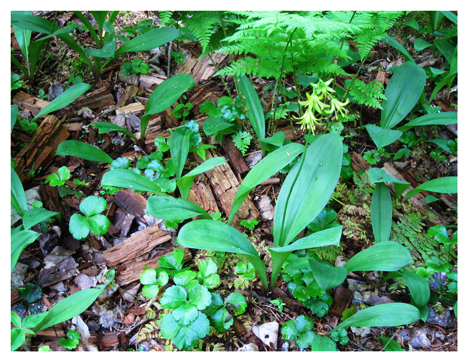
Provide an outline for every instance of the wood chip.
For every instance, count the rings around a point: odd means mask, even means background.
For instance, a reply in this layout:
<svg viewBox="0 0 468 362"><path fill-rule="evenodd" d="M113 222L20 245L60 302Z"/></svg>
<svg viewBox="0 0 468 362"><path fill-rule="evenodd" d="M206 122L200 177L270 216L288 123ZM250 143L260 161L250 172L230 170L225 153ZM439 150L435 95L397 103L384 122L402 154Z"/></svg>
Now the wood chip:
<svg viewBox="0 0 468 362"><path fill-rule="evenodd" d="M115 104L114 97L106 87L102 87L92 92L87 93L81 96L71 104L78 108L87 107L94 110L94 109L103 110L108 107Z"/></svg>

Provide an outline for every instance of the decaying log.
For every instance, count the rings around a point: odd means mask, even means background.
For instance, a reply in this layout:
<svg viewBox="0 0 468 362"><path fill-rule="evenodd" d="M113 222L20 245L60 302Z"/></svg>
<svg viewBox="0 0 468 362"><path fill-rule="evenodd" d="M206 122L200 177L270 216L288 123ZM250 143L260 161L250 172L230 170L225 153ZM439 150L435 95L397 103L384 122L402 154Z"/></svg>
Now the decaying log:
<svg viewBox="0 0 468 362"><path fill-rule="evenodd" d="M19 90L15 95L12 101L13 104L17 105L20 110L26 110L31 112L35 116L44 108L51 102L49 102L35 97L25 93Z"/></svg>
<svg viewBox="0 0 468 362"><path fill-rule="evenodd" d="M128 213L133 215L141 222L146 224L146 220L142 217L145 215L146 204L147 202L145 198L139 194L135 193L131 190L120 190L115 196L113 202Z"/></svg>
<svg viewBox="0 0 468 362"><path fill-rule="evenodd" d="M108 107L115 104L114 97L106 87L102 87L94 91L81 96L73 102L73 105L78 108L87 107L91 109L98 109L103 110Z"/></svg>
<svg viewBox="0 0 468 362"><path fill-rule="evenodd" d="M39 126L29 144L27 145L20 151L15 159L15 163L18 165L15 169L22 182L28 181L31 177L25 170L32 170L37 171L41 167L45 170L52 162L56 155L55 153L59 144L66 140L70 135L66 128L62 125L65 118L61 119L49 114Z"/></svg>
<svg viewBox="0 0 468 362"><path fill-rule="evenodd" d="M283 301L290 309L295 310L296 310L303 307L302 303L299 301L295 299L290 298L284 291L277 287L273 288L273 293Z"/></svg>
<svg viewBox="0 0 468 362"><path fill-rule="evenodd" d="M60 213L63 221L69 218L70 216L63 206L62 202L62 198L59 197L58 191L56 187L53 187L48 184L43 184L39 186L39 188L45 209L48 210L58 212Z"/></svg>
<svg viewBox="0 0 468 362"><path fill-rule="evenodd" d="M118 345L119 343L117 333L106 333L104 334L91 332L89 338L87 343L98 344L103 348L110 348ZM66 337L66 332L56 327L54 328L49 328L41 331L37 331L33 338L37 338L45 340L53 340L59 338Z"/></svg>
<svg viewBox="0 0 468 362"><path fill-rule="evenodd" d="M219 209L215 199L211 188L206 179L203 175L197 175L191 189L188 200L198 205L203 208L206 212L210 214L214 212L219 212Z"/></svg>
<svg viewBox="0 0 468 362"><path fill-rule="evenodd" d="M160 230L157 225L153 225L141 231L119 244L103 252L104 259L109 266L113 266L127 261L131 261L141 255L149 252L157 246L171 239L171 234L167 232Z"/></svg>
<svg viewBox="0 0 468 362"><path fill-rule="evenodd" d="M329 313L341 317L344 310L348 308L349 305L353 299L354 293L349 289L345 288L341 285L337 287L335 292L334 299L333 303L330 308Z"/></svg>
<svg viewBox="0 0 468 362"><path fill-rule="evenodd" d="M121 286L127 285L135 281L139 280L144 267L145 266L149 269L153 269L159 267L158 261L162 256L170 254L174 251L174 247L170 247L160 251L150 260L134 261L128 261L122 264L118 270L118 275L116 279L117 283ZM184 262L191 260L191 255L190 251L186 248L181 248L184 249Z"/></svg>
<svg viewBox="0 0 468 362"><path fill-rule="evenodd" d="M126 105L129 99L133 99L133 97L137 95L138 91L138 87L137 87L133 85L130 85L125 88L124 92L120 98L116 105L117 105L118 108L123 107Z"/></svg>
<svg viewBox="0 0 468 362"><path fill-rule="evenodd" d="M228 161L230 165L231 165L235 172L243 176L250 170L247 166L241 153L235 146L230 135L223 138L222 145L228 157Z"/></svg>
<svg viewBox="0 0 468 362"><path fill-rule="evenodd" d="M213 191L220 203L221 210L225 213L226 216L229 215L234 197L240 184L238 180L227 163L226 164L218 166L206 172L205 172L211 184ZM258 220L260 213L255 206L249 196L242 204L234 218L232 226L236 228L240 229L240 219L254 219ZM213 149L206 149L206 156L207 160L213 157L222 157ZM200 163L204 161L197 155L195 155L196 160Z"/></svg>

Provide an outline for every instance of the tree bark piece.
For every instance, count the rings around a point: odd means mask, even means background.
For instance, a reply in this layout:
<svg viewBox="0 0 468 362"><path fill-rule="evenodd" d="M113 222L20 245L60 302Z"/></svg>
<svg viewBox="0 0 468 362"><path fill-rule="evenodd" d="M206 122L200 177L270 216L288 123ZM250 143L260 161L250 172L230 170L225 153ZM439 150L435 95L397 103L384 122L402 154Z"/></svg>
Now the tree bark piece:
<svg viewBox="0 0 468 362"><path fill-rule="evenodd" d="M127 285L135 281L139 280L144 267L145 266L149 269L153 269L159 267L158 261L162 256L170 254L174 251L174 247L170 247L166 249L159 252L156 256L149 260L144 260L136 262L134 261L128 261L122 264L122 265L118 270L118 275L116 279L117 283L121 286ZM192 257L190 251L186 248L181 248L184 249L184 262L190 261Z"/></svg>
<svg viewBox="0 0 468 362"><path fill-rule="evenodd" d="M218 166L206 172L205 173L209 180L215 195L219 201L221 210L228 216L231 208L234 197L240 184L229 165L226 162L226 164ZM254 219L258 220L260 213L255 206L249 196L242 204L233 221L232 226L240 230L240 220L245 219ZM207 160L213 157L221 157L217 151L213 149L206 149L206 156ZM197 155L194 156L199 163L204 161Z"/></svg>
<svg viewBox="0 0 468 362"><path fill-rule="evenodd" d="M137 95L139 88L133 85L130 85L125 88L124 92L117 103L117 107L124 107L127 103L129 99L133 99L133 97Z"/></svg>
<svg viewBox="0 0 468 362"><path fill-rule="evenodd" d="M245 174L250 170L247 166L241 153L235 146L230 135L223 138L223 142L222 145L228 157L229 162L235 172L243 176Z"/></svg>
<svg viewBox="0 0 468 362"><path fill-rule="evenodd" d="M353 298L354 294L350 289L345 288L340 285L336 290L333 303L330 308L329 313L333 314L339 317L341 317L344 310L347 309Z"/></svg>
<svg viewBox="0 0 468 362"><path fill-rule="evenodd" d="M43 184L39 187L44 205L44 208L47 210L58 212L60 213L63 221L69 220L70 215L63 206L62 202L62 198L60 198L56 187L53 187L48 184Z"/></svg>
<svg viewBox="0 0 468 362"><path fill-rule="evenodd" d="M142 217L145 215L145 211L147 202L145 198L139 194L134 193L130 190L120 190L114 198L113 202L115 202L117 206L124 210L128 213L133 215L141 222L146 224L146 220Z"/></svg>
<svg viewBox="0 0 468 362"><path fill-rule="evenodd" d="M73 106L78 108L87 107L94 110L95 109L103 110L108 107L115 104L114 97L106 87L102 87L94 91L81 96L73 102Z"/></svg>
<svg viewBox="0 0 468 362"><path fill-rule="evenodd" d="M41 167L45 170L52 162L56 155L55 153L59 144L66 140L70 134L63 125L64 118L60 120L56 117L52 115L48 115L38 128L35 133L29 144L20 151L15 159L15 163L18 165L15 169L20 179L23 183L30 180L31 176L24 170L28 169L32 169L36 171Z"/></svg>
<svg viewBox="0 0 468 362"><path fill-rule="evenodd" d="M134 103L129 104L126 106L116 109L116 115L130 113L135 113L143 111L145 111L145 107L142 103L138 102L134 102Z"/></svg>
<svg viewBox="0 0 468 362"><path fill-rule="evenodd" d="M206 212L210 214L214 212L219 212L219 209L211 188L206 178L201 175L197 175L195 180L190 191L188 200L198 205L203 208Z"/></svg>
<svg viewBox="0 0 468 362"><path fill-rule="evenodd" d="M157 86L167 79L167 77L158 74L146 75L141 74L140 77L140 87L145 87L143 88L149 89L154 83Z"/></svg>
<svg viewBox="0 0 468 362"><path fill-rule="evenodd" d="M149 252L157 246L171 239L172 237L170 233L160 230L157 225L153 225L139 232L125 241L103 252L104 259L109 266L113 266L127 261L131 261L137 257Z"/></svg>

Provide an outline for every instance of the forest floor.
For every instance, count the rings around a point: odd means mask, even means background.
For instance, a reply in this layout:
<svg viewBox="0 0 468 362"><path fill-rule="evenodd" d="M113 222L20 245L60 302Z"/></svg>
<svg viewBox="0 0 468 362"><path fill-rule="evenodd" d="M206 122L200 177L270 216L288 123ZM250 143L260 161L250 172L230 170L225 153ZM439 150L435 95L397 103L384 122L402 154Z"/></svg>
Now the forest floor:
<svg viewBox="0 0 468 362"><path fill-rule="evenodd" d="M183 123L171 114L173 107L151 119L146 135L145 149L137 147L132 139L117 133L98 134L98 129L88 126L94 122L119 121L139 138L139 118L152 91L167 78L168 65L166 54L153 63L163 72L135 76L129 79L120 74L121 62L112 62L91 90L69 106L39 121L39 131L29 134L16 126L11 135L11 157L20 168L19 176L29 197L42 200L46 209L61 212L60 224L46 232L37 226L42 235L22 253L12 278L11 307L21 315L44 311L66 296L101 283L107 270L115 269L118 288L108 292L80 316L90 332L88 343L80 343L78 350L174 350L172 342L161 337L158 324L153 323L163 311L157 301L142 297L139 279L143 265L155 265L161 256L171 253L176 245L176 233L162 232L164 242L152 236L160 221L145 215L146 195L123 189L114 194L102 193L101 180L110 165L54 155L57 145L66 140L77 140L97 146L113 158L125 157L132 161L156 151L155 138L171 136L169 131ZM233 271L240 258L229 254L220 272L221 284L215 292L225 295L237 290L247 298L247 311L236 319L233 327L225 333L214 332L205 337L198 348L204 351L236 351L246 344L263 352L273 350L252 332L252 327L275 321L280 326L300 315L309 316L315 322L314 332L324 335L339 323L343 310L353 305L359 308L389 302L411 303L408 291L402 284L381 283L380 273L357 272L349 276L343 284L331 292L334 302L325 316L319 318L294 298L282 279L272 292L265 293L258 278L248 282ZM362 125L379 123L381 111L355 105L349 108L359 116L357 123L349 125L347 132L353 135L344 141L349 147L353 176L347 180L340 179L334 201L327 205L338 214L338 220L344 227L340 247L327 247L320 257L333 263L338 259L347 260L373 243L370 210L372 188L366 170L376 166L416 187L429 179L457 175L457 159L449 157L441 163L430 156L434 144L422 142L414 147L411 157L397 160L385 157L372 166L363 157L365 151L373 150L372 142ZM222 156L228 163L196 177L189 199L210 212L220 212L227 218L235 191L248 172L261 158L260 147L254 142L244 157L229 138L225 137L222 145L203 133L203 123L208 117L200 112L200 105L207 101L215 102L227 93L208 56L198 59L202 49L199 43L172 43L172 50L185 54L184 64L170 62L170 76L182 73L191 74L197 85L186 92L184 103L192 103L193 107L186 119L197 121L204 144L213 144L216 148L207 150L207 158ZM436 298L429 306L429 316L426 322L419 321L408 326L382 328L352 327L348 330L349 342L345 345L336 344L340 351L380 351L384 347L379 337L385 336L397 341L404 350L457 351L457 322L452 305L436 292L443 281L433 279L430 286ZM439 250L428 241L427 228L436 225L457 224L457 195L438 195L439 201L425 205L425 197L432 193L422 192L407 203L398 202L395 208L391 238L409 248L416 266L422 265L428 256L435 255L456 265L457 249ZM50 53L34 85L25 83L23 88L12 92L12 104L17 104L21 114L28 114L30 119L49 103L37 97L40 87L47 93L65 84L72 71L79 71L82 64L55 38L50 45ZM285 175L278 174L253 190L234 226L249 237L261 254L272 244L273 209ZM70 234L68 224L73 213L79 211L80 198L94 194L107 200L106 214L111 222L108 233L102 236L89 235L85 240L77 240ZM392 76L385 71L392 58L395 66L403 60L390 46L378 43L359 78L367 82L377 78L386 85ZM46 344L53 350L63 350L57 339L65 336L71 325L69 321L37 333L27 348L33 351ZM86 183L79 186L68 180L69 195L64 195L43 181L62 166L67 166L74 177ZM458 137L457 127L441 126L415 130L418 137L453 139ZM292 118L278 120L277 130L284 132L288 140L304 144L302 132ZM267 112L270 108L274 81L257 78L252 82ZM16 287L28 283L40 286L43 296L33 304L23 304ZM152 12L136 12L117 19L118 28L130 27L151 16ZM213 254L184 247L186 264L196 270L199 262ZM456 92L448 98L441 98L435 103L445 111L456 111ZM277 350L300 350L295 343L285 341L278 330ZM192 152L185 167L185 173L202 162ZM154 54L141 52L128 54L128 60L140 58L147 62ZM254 219L259 222L252 231L240 225L240 219ZM137 254L129 245L139 240L153 243L150 248L140 247ZM221 69L229 60L226 54L214 54L213 59ZM231 76L225 80L232 94L237 93ZM270 301L278 298L285 302L282 311ZM93 79L82 70L83 80L93 85ZM398 140L391 146L395 152L403 145ZM342 86L347 77L337 77L337 83ZM40 150L40 162L33 150ZM83 31L81 41L85 42L87 33ZM75 20L70 12L69 22Z"/></svg>

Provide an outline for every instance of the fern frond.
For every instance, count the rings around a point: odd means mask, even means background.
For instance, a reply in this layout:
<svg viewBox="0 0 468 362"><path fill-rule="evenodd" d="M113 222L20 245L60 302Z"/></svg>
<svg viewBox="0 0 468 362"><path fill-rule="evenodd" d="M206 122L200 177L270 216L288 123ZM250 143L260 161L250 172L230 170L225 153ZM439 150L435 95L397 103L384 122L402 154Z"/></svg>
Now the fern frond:
<svg viewBox="0 0 468 362"><path fill-rule="evenodd" d="M350 96L359 104L379 109L383 109L378 100L383 100L387 98L385 98L383 85L379 82L375 80L367 84L362 81L358 79L355 79L354 82L349 91Z"/></svg>
<svg viewBox="0 0 468 362"><path fill-rule="evenodd" d="M173 13L173 11L159 11L159 18L160 16L161 25L163 25L168 22L171 17Z"/></svg>

